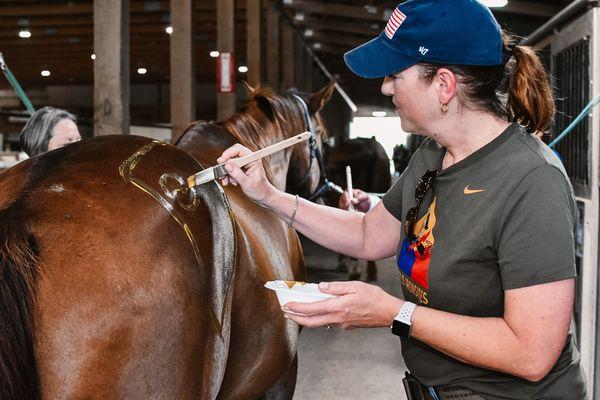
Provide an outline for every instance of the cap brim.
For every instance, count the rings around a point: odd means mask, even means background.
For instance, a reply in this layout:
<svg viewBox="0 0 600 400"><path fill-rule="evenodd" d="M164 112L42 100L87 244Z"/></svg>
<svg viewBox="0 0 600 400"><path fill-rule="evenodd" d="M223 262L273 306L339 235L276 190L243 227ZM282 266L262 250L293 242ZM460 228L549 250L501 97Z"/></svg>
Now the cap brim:
<svg viewBox="0 0 600 400"><path fill-rule="evenodd" d="M379 36L370 41L344 54L344 59L347 66L356 74L364 78L378 78L386 76L405 69L417 63L417 59L406 56L391 49L384 43L382 38Z"/></svg>

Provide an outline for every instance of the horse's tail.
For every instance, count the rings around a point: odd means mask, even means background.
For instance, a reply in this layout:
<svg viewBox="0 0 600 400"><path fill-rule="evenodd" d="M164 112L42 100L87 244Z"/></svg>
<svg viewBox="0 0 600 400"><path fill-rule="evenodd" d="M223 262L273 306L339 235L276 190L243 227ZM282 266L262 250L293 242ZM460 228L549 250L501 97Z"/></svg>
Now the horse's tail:
<svg viewBox="0 0 600 400"><path fill-rule="evenodd" d="M0 400L41 399L40 383L35 354L34 336L35 288L36 267L39 253L36 239L26 226L21 216L22 208L14 204L0 212Z"/></svg>

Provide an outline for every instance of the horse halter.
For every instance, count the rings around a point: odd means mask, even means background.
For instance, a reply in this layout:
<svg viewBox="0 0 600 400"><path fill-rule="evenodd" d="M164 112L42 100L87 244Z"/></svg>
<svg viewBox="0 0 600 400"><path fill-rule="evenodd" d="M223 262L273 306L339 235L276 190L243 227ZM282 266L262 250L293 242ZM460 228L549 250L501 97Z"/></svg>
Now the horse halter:
<svg viewBox="0 0 600 400"><path fill-rule="evenodd" d="M316 141L316 134L311 121L311 118L307 103L297 94L291 95L296 98L303 108L307 129L311 134L308 142L309 146L310 155L308 168L304 176L300 181L300 182L291 187L296 188L304 184L309 177L313 162L313 158L317 160L320 172L319 181L323 180L323 184L317 188L313 194L308 199L309 201L313 201L324 194L329 191L335 191L340 194L344 192L341 187L328 180L326 173L322 155Z"/></svg>

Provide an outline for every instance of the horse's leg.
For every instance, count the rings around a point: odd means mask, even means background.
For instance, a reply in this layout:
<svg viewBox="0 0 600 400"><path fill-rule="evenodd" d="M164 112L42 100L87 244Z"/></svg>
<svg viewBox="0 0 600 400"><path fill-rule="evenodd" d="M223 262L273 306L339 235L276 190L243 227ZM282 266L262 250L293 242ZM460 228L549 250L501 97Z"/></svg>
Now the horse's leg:
<svg viewBox="0 0 600 400"><path fill-rule="evenodd" d="M370 282L377 281L377 267L375 261L368 261L367 264L367 281Z"/></svg>
<svg viewBox="0 0 600 400"><path fill-rule="evenodd" d="M259 398L259 400L291 400L294 394L297 379L298 359L297 353L295 357L289 368L286 372L275 385L268 390L264 395Z"/></svg>
<svg viewBox="0 0 600 400"><path fill-rule="evenodd" d="M359 260L355 259L357 258L347 257L347 259L350 265L350 270L348 279L351 280L359 280L361 275L361 270L359 262Z"/></svg>

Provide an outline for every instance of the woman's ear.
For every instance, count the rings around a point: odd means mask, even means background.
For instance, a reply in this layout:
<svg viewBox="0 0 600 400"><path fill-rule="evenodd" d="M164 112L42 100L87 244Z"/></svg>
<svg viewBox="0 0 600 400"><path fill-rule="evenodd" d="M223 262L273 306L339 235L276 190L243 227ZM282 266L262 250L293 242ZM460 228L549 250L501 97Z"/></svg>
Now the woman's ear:
<svg viewBox="0 0 600 400"><path fill-rule="evenodd" d="M437 72L435 77L434 82L437 86L438 97L441 104L448 104L456 94L457 84L457 80L456 76L453 72L446 68L439 68Z"/></svg>

